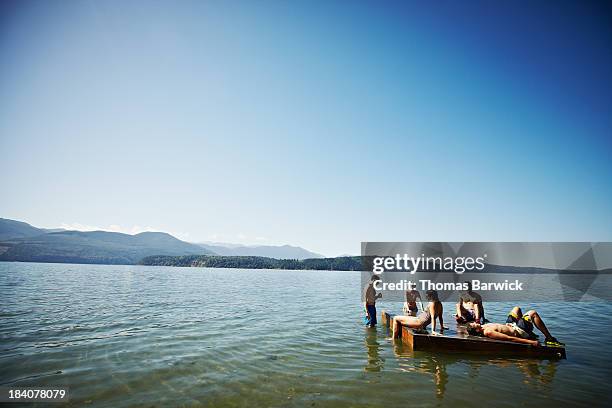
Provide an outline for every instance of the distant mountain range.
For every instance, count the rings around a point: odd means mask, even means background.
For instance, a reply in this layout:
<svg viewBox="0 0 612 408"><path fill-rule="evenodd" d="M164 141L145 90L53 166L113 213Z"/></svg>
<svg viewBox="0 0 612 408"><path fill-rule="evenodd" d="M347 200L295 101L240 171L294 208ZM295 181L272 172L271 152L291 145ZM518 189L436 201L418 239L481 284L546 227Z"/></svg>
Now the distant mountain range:
<svg viewBox="0 0 612 408"><path fill-rule="evenodd" d="M299 259L299 260L315 258L323 258L323 256L300 247L287 245L277 246L247 246L231 244L223 245L225 244L196 244L203 248L212 252L218 255L227 256L256 256L280 259Z"/></svg>
<svg viewBox="0 0 612 408"><path fill-rule="evenodd" d="M40 229L23 222L0 218L0 261L48 262L102 264L136 264L146 257L157 255L162 256L206 255L261 256L284 259L320 258L322 256L301 248L287 245L279 246L248 246L195 244L182 241L169 234L161 232L145 232L134 235L102 231L68 231L60 229Z"/></svg>
<svg viewBox="0 0 612 408"><path fill-rule="evenodd" d="M43 234L49 231L31 226L31 225L24 222L16 221L8 219L0 218L0 241L1 241L19 238L24 238L31 237Z"/></svg>

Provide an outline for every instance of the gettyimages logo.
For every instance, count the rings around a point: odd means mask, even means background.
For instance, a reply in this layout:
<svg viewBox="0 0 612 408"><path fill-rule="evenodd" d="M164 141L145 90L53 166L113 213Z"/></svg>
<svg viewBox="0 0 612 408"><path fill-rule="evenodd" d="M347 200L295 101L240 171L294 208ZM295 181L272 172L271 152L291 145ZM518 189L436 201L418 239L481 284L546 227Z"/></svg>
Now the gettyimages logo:
<svg viewBox="0 0 612 408"><path fill-rule="evenodd" d="M441 300L454 299L468 284L473 288L486 292L487 301L612 301L612 242L584 243L474 242L362 242L362 285L366 285L374 274L380 277L375 289L382 292L385 300L404 301L406 288L414 287L418 290L437 290Z"/></svg>
<svg viewBox="0 0 612 408"><path fill-rule="evenodd" d="M426 256L423 254L417 257L410 256L406 253L402 254L397 254L393 257L374 257L373 261L372 272L379 275L385 271L405 271L413 274L420 270L423 271L452 271L458 274L462 274L466 271L482 271L485 267L486 254L480 257L456 257Z"/></svg>

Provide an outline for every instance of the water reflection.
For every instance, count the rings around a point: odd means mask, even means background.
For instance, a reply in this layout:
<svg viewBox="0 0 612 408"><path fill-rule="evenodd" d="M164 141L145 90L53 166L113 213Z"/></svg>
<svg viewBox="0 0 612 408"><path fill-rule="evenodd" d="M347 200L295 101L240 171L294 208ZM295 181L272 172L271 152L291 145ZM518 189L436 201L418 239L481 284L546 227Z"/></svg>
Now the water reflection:
<svg viewBox="0 0 612 408"><path fill-rule="evenodd" d="M455 372L462 373L471 378L473 383L479 380L481 368L487 365L508 368L517 368L523 375L522 382L535 390L542 391L549 390L556 374L559 362L555 360L494 358L478 355L468 356L445 353L416 352L399 342L395 342L393 347L400 369L408 372L426 374L432 377L435 387L435 394L438 399L443 399L451 377L448 373L449 366L462 365L468 370L462 369L455 370Z"/></svg>
<svg viewBox="0 0 612 408"><path fill-rule="evenodd" d="M393 347L395 355L398 359L400 369L412 373L416 372L431 375L435 385L435 396L440 399L444 397L449 379L447 371L447 366L450 360L444 356L440 357L434 354L428 353L416 352L396 341Z"/></svg>
<svg viewBox="0 0 612 408"><path fill-rule="evenodd" d="M497 360L489 361L489 363L499 367L516 367L523 373L523 383L536 389L549 389L556 374L559 363L559 361L553 360L548 361L542 360L513 360L509 361L505 360Z"/></svg>
<svg viewBox="0 0 612 408"><path fill-rule="evenodd" d="M369 372L377 372L381 371L384 365L384 358L380 356L381 346L377 338L377 332L376 328L369 328L365 330L365 343L367 351L368 356L367 363L364 369Z"/></svg>

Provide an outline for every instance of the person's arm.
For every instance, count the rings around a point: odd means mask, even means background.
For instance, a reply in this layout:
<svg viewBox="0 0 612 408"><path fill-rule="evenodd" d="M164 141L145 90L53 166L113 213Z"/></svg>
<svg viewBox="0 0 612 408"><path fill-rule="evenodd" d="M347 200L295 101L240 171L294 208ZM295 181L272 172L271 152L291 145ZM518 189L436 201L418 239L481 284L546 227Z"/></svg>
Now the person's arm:
<svg viewBox="0 0 612 408"><path fill-rule="evenodd" d="M474 306L475 306L474 311L475 318L476 322L480 323L480 303L475 303Z"/></svg>
<svg viewBox="0 0 612 408"><path fill-rule="evenodd" d="M539 345L538 341L534 340L525 339L507 335L503 333L492 330L485 330L483 334L487 337L498 340L508 341L526 344L529 344L535 346Z"/></svg>
<svg viewBox="0 0 612 408"><path fill-rule="evenodd" d="M443 330L448 329L444 327L443 320L443 313L440 313L439 317L440 325L440 331L442 334Z"/></svg>
<svg viewBox="0 0 612 408"><path fill-rule="evenodd" d="M369 314L367 307L368 294L369 294L370 287L369 286L365 288L364 295L364 300L363 305L365 313L368 318L370 317Z"/></svg>
<svg viewBox="0 0 612 408"><path fill-rule="evenodd" d="M483 322L483 323L487 323L487 320L485 315L484 306L481 302L480 305L480 316Z"/></svg>

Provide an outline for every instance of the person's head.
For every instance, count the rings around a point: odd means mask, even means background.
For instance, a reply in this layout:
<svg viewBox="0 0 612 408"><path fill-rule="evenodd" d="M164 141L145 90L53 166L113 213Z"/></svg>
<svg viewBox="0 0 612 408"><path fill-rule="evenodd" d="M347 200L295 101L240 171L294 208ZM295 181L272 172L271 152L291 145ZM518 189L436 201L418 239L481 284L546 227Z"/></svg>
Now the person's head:
<svg viewBox="0 0 612 408"><path fill-rule="evenodd" d="M370 284L372 284L377 281L381 279L378 275L374 274L373 274L370 279Z"/></svg>
<svg viewBox="0 0 612 408"><path fill-rule="evenodd" d="M479 323L475 322L469 322L467 326L467 331L469 335L472 335L477 336L482 335L483 331L482 327Z"/></svg>
<svg viewBox="0 0 612 408"><path fill-rule="evenodd" d="M436 290L428 290L426 293L426 299L431 302L435 302L440 300L439 299L438 294Z"/></svg>

